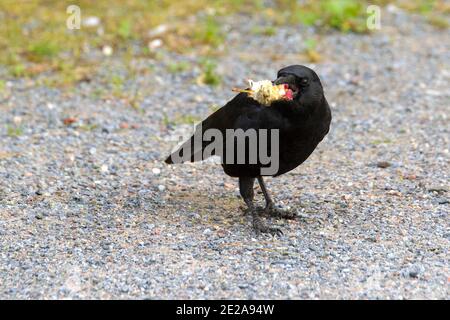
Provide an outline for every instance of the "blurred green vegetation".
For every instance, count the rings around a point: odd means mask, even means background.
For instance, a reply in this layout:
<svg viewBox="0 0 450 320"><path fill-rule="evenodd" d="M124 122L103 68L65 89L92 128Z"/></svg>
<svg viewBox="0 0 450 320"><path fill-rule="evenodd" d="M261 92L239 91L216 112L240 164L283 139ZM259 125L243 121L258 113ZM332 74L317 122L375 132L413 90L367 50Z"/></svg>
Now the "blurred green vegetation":
<svg viewBox="0 0 450 320"><path fill-rule="evenodd" d="M164 117L162 123L166 126L174 126L182 124L187 124L192 125L197 123L203 120L199 117L187 114L177 114L172 118L171 118L166 114L164 114Z"/></svg>
<svg viewBox="0 0 450 320"><path fill-rule="evenodd" d="M205 59L201 61L202 70L202 74L199 79L199 82L205 84L213 86L216 86L220 84L222 80L220 76L216 71L217 65L213 60L207 59Z"/></svg>
<svg viewBox="0 0 450 320"><path fill-rule="evenodd" d="M100 1L80 0L75 3L81 8L81 17L84 22L90 17L95 17L90 25L82 24L80 30L69 30L66 26L66 20L69 15L66 10L74 1L56 0L1 0L0 5L0 64L6 67L11 77L31 77L47 72L58 76L45 78L46 85L70 85L76 82L85 80L95 71L98 61L89 57L89 53L98 52L106 56L113 55L121 55L128 64L133 57L146 56L158 57L157 47L161 44L153 41L158 38L166 50L182 53L195 53L208 58L199 61L203 71L202 82L211 85L217 85L221 81L215 70L215 65L212 59L225 45L225 36L221 19L227 15L239 13L251 15L258 14L268 22L268 26L254 26L252 33L267 36L275 35L277 26L288 24L314 26L320 31L333 30L348 32L366 33L367 4L385 5L391 2L409 11L424 15L432 25L438 28L448 28L448 16L450 9L448 2L441 0L407 0L389 1L381 0L367 1L345 0L306 0L302 1L284 0L274 0L269 7L264 0L147 0L118 0ZM318 61L320 57L316 50L315 39L306 44L306 53L312 61ZM169 72L180 72L190 69L185 65L168 65ZM120 79L112 79L112 85L118 92L122 84Z"/></svg>
<svg viewBox="0 0 450 320"><path fill-rule="evenodd" d="M171 73L177 73L186 71L190 69L190 64L184 61L180 61L182 62L178 62L170 63L167 67L168 71Z"/></svg>
<svg viewBox="0 0 450 320"><path fill-rule="evenodd" d="M22 135L23 135L23 131L22 127L18 126L8 125L7 128L7 136L12 137L18 137Z"/></svg>

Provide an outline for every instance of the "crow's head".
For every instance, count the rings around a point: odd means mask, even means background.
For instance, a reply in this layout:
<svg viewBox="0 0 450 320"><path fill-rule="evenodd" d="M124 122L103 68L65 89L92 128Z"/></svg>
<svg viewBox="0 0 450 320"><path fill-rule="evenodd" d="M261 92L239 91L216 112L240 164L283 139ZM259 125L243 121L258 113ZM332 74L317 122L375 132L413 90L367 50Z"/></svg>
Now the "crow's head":
<svg viewBox="0 0 450 320"><path fill-rule="evenodd" d="M313 106L319 103L323 100L323 88L319 78L313 70L307 67L300 65L291 65L278 71L277 79L274 82L274 84L288 84L293 93L294 100L298 102L302 106Z"/></svg>

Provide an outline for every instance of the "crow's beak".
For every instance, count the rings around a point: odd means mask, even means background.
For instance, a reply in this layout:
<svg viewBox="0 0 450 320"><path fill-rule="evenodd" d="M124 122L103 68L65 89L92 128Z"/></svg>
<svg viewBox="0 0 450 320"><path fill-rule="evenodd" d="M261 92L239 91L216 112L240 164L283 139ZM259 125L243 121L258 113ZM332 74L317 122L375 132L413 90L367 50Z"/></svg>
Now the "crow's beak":
<svg viewBox="0 0 450 320"><path fill-rule="evenodd" d="M291 76L282 76L278 77L273 83L276 85L283 84L289 84L292 80Z"/></svg>
<svg viewBox="0 0 450 320"><path fill-rule="evenodd" d="M273 82L275 85L284 84L288 84L293 93L293 97L296 98L299 94L299 89L297 85L296 84L296 80L295 76L291 75L284 75L279 77Z"/></svg>

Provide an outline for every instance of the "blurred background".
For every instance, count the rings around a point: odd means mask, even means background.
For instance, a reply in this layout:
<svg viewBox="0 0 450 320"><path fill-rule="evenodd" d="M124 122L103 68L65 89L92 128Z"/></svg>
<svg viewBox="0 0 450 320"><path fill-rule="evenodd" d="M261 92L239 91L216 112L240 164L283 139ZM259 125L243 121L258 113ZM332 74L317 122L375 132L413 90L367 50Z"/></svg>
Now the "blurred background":
<svg viewBox="0 0 450 320"><path fill-rule="evenodd" d="M313 28L313 32L298 45L298 56L305 62L318 62L323 58L318 47L321 35L336 31L346 33L369 33L366 23L368 15L366 11L368 5L394 6L421 16L438 31L448 29L449 2L442 0L407 0L389 1L381 0L367 1L345 0L304 1L284 0L188 0L184 1L148 0L78 1L4 0L0 4L0 40L2 75L9 78L33 78L46 73L45 79L41 79L46 85L59 86L69 86L94 76L97 70L98 60L113 56L121 58L131 76L136 72L131 63L132 58L162 59L167 52L196 57L204 73L202 81L210 85L218 85L221 77L215 73L216 58L227 54L229 42L228 34L236 29L231 21L235 17L239 24L246 25L249 21L246 17L252 18L252 25L237 31L268 37L275 36L279 27L288 25L300 28ZM76 29L70 30L66 23L72 11L65 12L73 3L80 8L81 25ZM168 72L180 72L192 67L190 63L167 63ZM280 51L273 46L270 51L275 57ZM113 77L112 82L121 81Z"/></svg>

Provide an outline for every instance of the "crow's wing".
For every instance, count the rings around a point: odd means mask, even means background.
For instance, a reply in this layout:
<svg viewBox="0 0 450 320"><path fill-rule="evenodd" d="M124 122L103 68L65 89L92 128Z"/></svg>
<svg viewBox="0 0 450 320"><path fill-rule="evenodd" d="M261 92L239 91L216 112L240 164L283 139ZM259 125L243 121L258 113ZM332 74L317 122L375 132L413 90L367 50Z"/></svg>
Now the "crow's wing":
<svg viewBox="0 0 450 320"><path fill-rule="evenodd" d="M204 141L200 144L195 144L194 141L196 135L203 137L204 132L209 129L216 129L220 131L225 138L226 129L235 129L241 127L244 129L257 125L255 117L253 121L245 121L246 118L252 118L251 114L258 113L262 107L258 102L248 97L246 93L239 93L224 106L209 116L196 127L194 135L184 143L165 160L166 163L170 164L174 163L174 158L182 159L193 162L199 160L203 160L202 155L203 151L210 141ZM189 157L183 154L184 150L188 150L190 154Z"/></svg>

